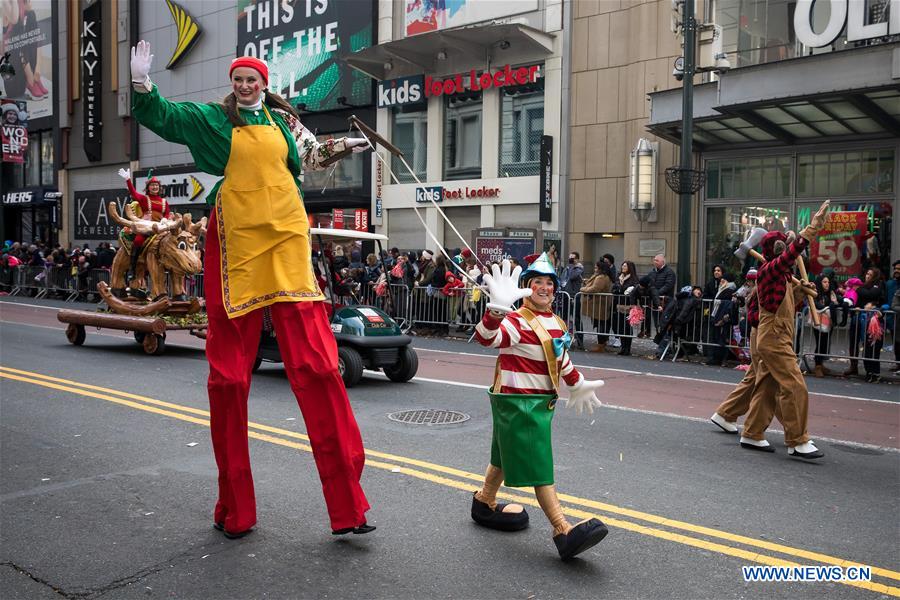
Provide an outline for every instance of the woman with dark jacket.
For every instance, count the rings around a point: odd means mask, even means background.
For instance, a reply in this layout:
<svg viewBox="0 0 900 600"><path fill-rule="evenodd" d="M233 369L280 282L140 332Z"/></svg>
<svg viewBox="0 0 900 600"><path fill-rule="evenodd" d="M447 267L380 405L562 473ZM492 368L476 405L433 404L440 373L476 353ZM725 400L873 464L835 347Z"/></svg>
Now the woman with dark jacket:
<svg viewBox="0 0 900 600"><path fill-rule="evenodd" d="M634 261L623 261L613 289L615 295L613 317L613 330L620 336L621 348L618 354L624 356L630 356L633 337L633 330L628 321L628 313L634 302L631 296L632 292L638 287L639 281Z"/></svg>
<svg viewBox="0 0 900 600"><path fill-rule="evenodd" d="M815 361L814 376L823 377L827 374L831 374L823 365L825 359L824 355L829 354L830 348L831 329L838 321L839 312L841 308L841 299L831 285L831 278L826 275L822 275L816 280L817 296L815 300L815 308L820 314L821 325L819 328L813 327L813 332L816 340L815 351Z"/></svg>
<svg viewBox="0 0 900 600"><path fill-rule="evenodd" d="M725 275L721 280L710 311L710 334L709 359L706 364L712 366L721 366L726 355L726 347L729 337L728 333L731 329L733 304L732 300L736 287L733 281L733 276Z"/></svg>
<svg viewBox="0 0 900 600"><path fill-rule="evenodd" d="M703 299L708 300L713 300L719 290L721 280L723 276L724 272L723 268L720 264L716 264L713 268L712 274L712 278L708 281L703 289Z"/></svg>
<svg viewBox="0 0 900 600"><path fill-rule="evenodd" d="M850 344L849 351L851 358L849 367L844 376L858 375L858 362L856 358L859 353L859 343L863 343L868 353L877 359L880 355L881 347L880 340L877 346L877 353L875 347L869 348L866 337L866 328L868 321L868 315L865 309L879 309L884 302L885 289L880 270L875 267L870 267L865 274L865 280L863 284L856 288L857 300L855 305L856 311L851 312L850 331L849 330ZM874 361L865 361L868 380L872 374L880 375L879 363Z"/></svg>

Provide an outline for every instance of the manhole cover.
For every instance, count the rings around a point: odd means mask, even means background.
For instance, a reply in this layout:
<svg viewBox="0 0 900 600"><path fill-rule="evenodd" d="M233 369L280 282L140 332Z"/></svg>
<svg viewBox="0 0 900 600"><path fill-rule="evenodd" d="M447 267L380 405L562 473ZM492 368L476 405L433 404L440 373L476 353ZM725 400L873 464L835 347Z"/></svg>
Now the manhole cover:
<svg viewBox="0 0 900 600"><path fill-rule="evenodd" d="M464 413L454 411L435 409L424 409L422 410L414 410L402 411L388 414L388 418L393 421L410 424L421 425L445 425L462 423L470 419L470 416Z"/></svg>

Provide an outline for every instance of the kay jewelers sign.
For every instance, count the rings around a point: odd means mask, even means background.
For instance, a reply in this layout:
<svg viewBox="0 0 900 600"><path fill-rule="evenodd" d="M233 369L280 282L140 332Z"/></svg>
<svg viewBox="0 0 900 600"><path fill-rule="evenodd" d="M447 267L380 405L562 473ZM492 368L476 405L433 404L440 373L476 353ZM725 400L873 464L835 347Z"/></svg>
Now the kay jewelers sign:
<svg viewBox="0 0 900 600"><path fill-rule="evenodd" d="M802 44L812 47L824 47L833 43L846 27L848 42L879 38L890 35L900 34L900 0L890 0L886 20L867 24L868 6L873 3L862 0L797 0L793 23L796 37Z"/></svg>

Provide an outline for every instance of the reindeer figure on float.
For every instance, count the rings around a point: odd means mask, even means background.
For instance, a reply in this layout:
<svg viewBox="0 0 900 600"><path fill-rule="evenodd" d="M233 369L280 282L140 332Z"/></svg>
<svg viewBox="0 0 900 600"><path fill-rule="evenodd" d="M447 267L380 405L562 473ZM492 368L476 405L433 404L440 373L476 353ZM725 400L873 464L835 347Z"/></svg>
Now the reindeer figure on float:
<svg viewBox="0 0 900 600"><path fill-rule="evenodd" d="M133 282L143 282L148 274L151 282L150 296L155 299L167 295L166 273L169 273L172 286L172 301L188 300L184 290L184 278L200 272L202 268L200 238L206 235L206 217L193 224L191 214L175 214L175 218L158 221L138 218L134 213L130 204L124 206L124 218L119 213L115 202L110 202L108 212L114 221L132 233L145 236L147 240L135 266ZM129 268L133 247L126 243L121 243L113 262L111 270L111 286L115 294L122 295L132 292L140 294L138 290L126 287L125 275Z"/></svg>

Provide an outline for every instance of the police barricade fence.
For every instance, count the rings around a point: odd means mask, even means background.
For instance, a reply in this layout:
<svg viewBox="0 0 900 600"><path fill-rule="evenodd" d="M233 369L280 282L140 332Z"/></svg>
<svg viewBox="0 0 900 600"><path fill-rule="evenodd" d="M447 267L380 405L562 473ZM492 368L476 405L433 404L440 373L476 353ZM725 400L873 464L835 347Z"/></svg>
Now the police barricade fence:
<svg viewBox="0 0 900 600"><path fill-rule="evenodd" d="M806 370L813 371L815 366L830 360L850 360L851 371L863 370L867 373L879 374L881 363L897 363L897 334L900 327L900 315L891 310L852 308L841 306L831 310L820 312L820 325L816 326L812 321L807 306L797 317L796 349Z"/></svg>

